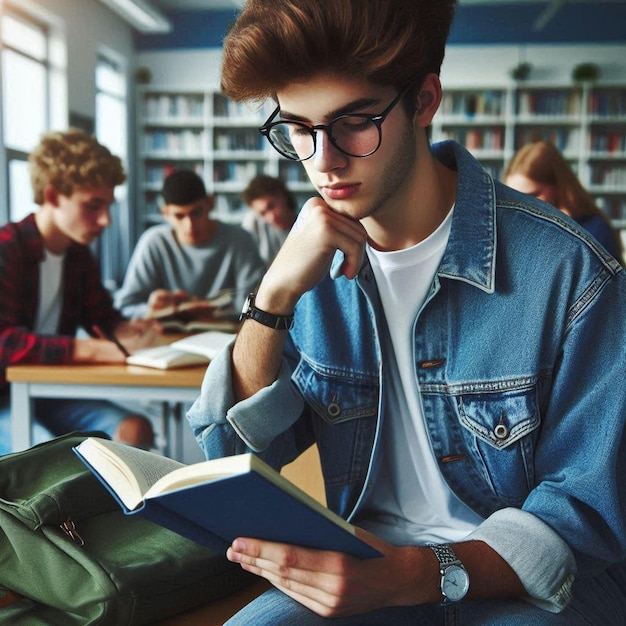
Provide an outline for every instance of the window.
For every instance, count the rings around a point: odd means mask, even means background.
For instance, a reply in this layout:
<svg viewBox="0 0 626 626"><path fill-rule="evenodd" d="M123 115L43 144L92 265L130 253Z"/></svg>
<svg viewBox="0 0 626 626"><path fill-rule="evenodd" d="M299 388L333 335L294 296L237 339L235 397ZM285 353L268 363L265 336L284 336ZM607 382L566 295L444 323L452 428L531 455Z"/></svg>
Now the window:
<svg viewBox="0 0 626 626"><path fill-rule="evenodd" d="M103 52L98 55L95 74L96 93L95 112L95 129L98 140L123 161L128 176L128 118L127 95L127 76L125 63L112 54ZM112 226L103 233L97 243L97 253L100 259L103 281L112 291L120 284L128 260L130 244L130 229L128 202L128 184L115 188L116 204L111 208Z"/></svg>
<svg viewBox="0 0 626 626"><path fill-rule="evenodd" d="M100 142L104 144L127 164L127 100L126 77L124 69L121 64L102 54L97 59L95 83L96 87L96 134Z"/></svg>
<svg viewBox="0 0 626 626"><path fill-rule="evenodd" d="M63 51L51 34L48 26L8 5L3 8L0 22L2 77L2 126L3 164L0 178L5 194L1 201L0 222L19 220L34 209L27 162L28 154L37 144L42 134L63 119L67 108L64 96L64 73L57 68L64 67Z"/></svg>

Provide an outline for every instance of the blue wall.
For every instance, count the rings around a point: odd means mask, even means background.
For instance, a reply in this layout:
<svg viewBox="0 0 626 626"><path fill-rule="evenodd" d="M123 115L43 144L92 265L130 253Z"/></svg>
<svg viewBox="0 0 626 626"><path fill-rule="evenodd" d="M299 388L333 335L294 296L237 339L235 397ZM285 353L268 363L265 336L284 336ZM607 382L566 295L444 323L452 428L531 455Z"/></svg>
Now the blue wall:
<svg viewBox="0 0 626 626"><path fill-rule="evenodd" d="M534 32L532 28L535 21L549 3L514 4L492 7L473 5L459 7L449 40L450 45L471 45L532 43L539 44L561 43L602 44L626 44L626 0L612 3L600 3L592 1L566 3L541 32ZM138 50L189 49L221 47L223 38L236 15L236 11L176 11L167 14L173 25L172 32L162 35L136 35L136 46Z"/></svg>

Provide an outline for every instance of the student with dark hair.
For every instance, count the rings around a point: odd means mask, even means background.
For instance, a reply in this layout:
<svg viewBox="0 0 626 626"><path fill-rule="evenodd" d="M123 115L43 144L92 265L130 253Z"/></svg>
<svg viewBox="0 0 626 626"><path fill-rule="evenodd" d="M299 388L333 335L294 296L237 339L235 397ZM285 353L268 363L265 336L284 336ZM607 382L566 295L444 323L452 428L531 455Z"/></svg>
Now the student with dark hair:
<svg viewBox="0 0 626 626"><path fill-rule="evenodd" d="M34 199L40 209L17 223L8 223L0 229L0 364L3 393L0 399L0 455L11 451L9 390L5 378L5 367L16 364L123 363L126 357L113 342L99 338L93 328L97 327L104 333L114 333L129 352L152 345L160 330L150 322L125 320L113 306L110 295L101 283L99 269L89 247L111 223L110 206L114 199L114 189L126 179L121 161L91 135L73 129L68 131L46 133L28 158ZM55 399L34 400L36 440L77 430L102 430L118 441L144 447L151 447L154 436L150 420L107 401ZM79 328L86 330L92 337L75 337Z"/></svg>
<svg viewBox="0 0 626 626"><path fill-rule="evenodd" d="M570 165L558 149L549 141L538 141L527 144L518 150L509 163L505 172L503 180L508 186L538 198L553 205L574 219L597 239L611 254L623 264L623 248L620 237L607 218L596 204L592 196L585 189Z"/></svg>
<svg viewBox="0 0 626 626"><path fill-rule="evenodd" d="M236 100L274 98L277 107L260 129L280 155L301 163L321 197L309 199L255 294L247 300L237 338L209 364L200 395L187 417L207 458L253 451L278 469L317 442L329 507L357 526L357 533L383 554L363 561L343 554L243 537L234 540L226 556L274 585L228 622L229 626L415 624L514 625L622 624L626 613L626 459L624 369L626 358L626 278L621 265L581 228L552 207L495 181L465 149L453 141L429 145L427 131L443 95L438 75L456 3L452 0L249 0L225 40L221 83L226 94Z"/></svg>
<svg viewBox="0 0 626 626"><path fill-rule="evenodd" d="M251 233L257 244L260 254L268 267L282 245L295 221L297 215L295 198L282 180L268 175L261 174L253 178L242 193L242 199L251 208L242 220L242 227Z"/></svg>
<svg viewBox="0 0 626 626"><path fill-rule="evenodd" d="M181 169L173 172L165 179L162 190L163 204L161 211L166 223L151 227L140 237L129 263L123 283L115 298L116 304L124 314L134 318L149 317L158 310L196 298L206 298L224 290L232 291L235 306L241 306L247 294L255 289L265 268L251 235L239 227L213 219L210 214L213 207L213 197L208 195L202 180L194 171Z"/></svg>

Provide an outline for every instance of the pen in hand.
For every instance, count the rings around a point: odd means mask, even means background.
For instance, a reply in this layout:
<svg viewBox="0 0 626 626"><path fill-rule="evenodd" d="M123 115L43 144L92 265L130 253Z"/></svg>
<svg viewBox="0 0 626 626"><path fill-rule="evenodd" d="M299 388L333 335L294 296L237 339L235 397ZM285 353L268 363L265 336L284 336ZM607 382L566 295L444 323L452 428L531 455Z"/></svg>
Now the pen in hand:
<svg viewBox="0 0 626 626"><path fill-rule="evenodd" d="M103 329L96 325L92 325L92 329L97 336L101 339L112 342L118 347L125 357L129 357L130 353L113 333L106 333Z"/></svg>

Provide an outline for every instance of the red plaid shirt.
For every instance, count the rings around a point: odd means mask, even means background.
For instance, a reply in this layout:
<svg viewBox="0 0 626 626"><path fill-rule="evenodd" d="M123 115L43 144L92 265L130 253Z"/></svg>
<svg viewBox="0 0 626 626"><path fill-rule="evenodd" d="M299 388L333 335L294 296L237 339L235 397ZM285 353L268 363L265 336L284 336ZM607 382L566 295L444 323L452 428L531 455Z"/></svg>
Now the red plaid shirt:
<svg viewBox="0 0 626 626"><path fill-rule="evenodd" d="M98 264L87 246L73 243L66 252L63 267L63 297L59 336L42 336L33 333L39 297L40 262L43 258L43 241L35 223L34 213L18 223L8 223L0 229L0 388L6 386L5 371L7 366L18 363L39 363L50 364L71 362L74 336L78 328L82 327L90 332L92 325L96 324L110 331L122 320L122 316L113 306L111 297L101 283Z"/></svg>

